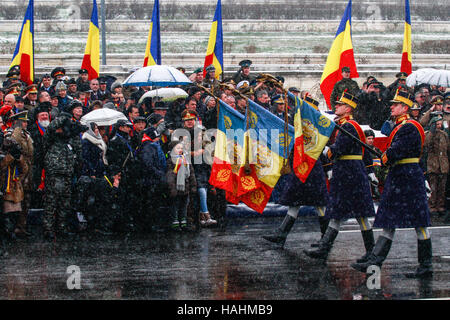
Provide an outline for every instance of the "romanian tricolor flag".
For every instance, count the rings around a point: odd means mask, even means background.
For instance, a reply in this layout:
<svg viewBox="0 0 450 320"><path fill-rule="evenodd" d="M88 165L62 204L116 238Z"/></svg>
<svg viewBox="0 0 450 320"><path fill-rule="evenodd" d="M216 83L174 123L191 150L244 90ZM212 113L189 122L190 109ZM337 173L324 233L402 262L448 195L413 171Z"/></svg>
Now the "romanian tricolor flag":
<svg viewBox="0 0 450 320"><path fill-rule="evenodd" d="M98 19L98 13L96 0L94 0L93 5L88 36L83 60L81 68L87 70L89 75L89 80L95 79L99 77L100 67L100 37ZM105 48L102 49L105 50Z"/></svg>
<svg viewBox="0 0 450 320"><path fill-rule="evenodd" d="M290 93L287 94L295 101L296 110L294 119L295 137L293 165L294 172L299 179L304 183L333 132L335 125L332 121L315 109L308 103L302 100Z"/></svg>
<svg viewBox="0 0 450 320"><path fill-rule="evenodd" d="M401 68L400 71L408 74L408 75L412 73L412 60L411 37L411 22L410 11L409 0L405 0L405 21L404 36L402 54Z"/></svg>
<svg viewBox="0 0 450 320"><path fill-rule="evenodd" d="M327 59L320 83L320 87L323 95L329 108L331 108L330 101L330 97L335 84L342 79L342 74L341 69L344 67L350 67L350 78L359 78L356 66L353 49L351 35L351 12L352 2L350 0L347 6L343 17L341 21Z"/></svg>
<svg viewBox="0 0 450 320"><path fill-rule="evenodd" d="M34 1L30 0L26 11L22 26L13 56L11 66L20 65L20 79L29 85L33 84L34 78L34 10Z"/></svg>
<svg viewBox="0 0 450 320"><path fill-rule="evenodd" d="M209 38L207 51L205 59L203 75L206 76L206 67L212 64L215 68L215 76L218 80L223 71L223 34L222 23L221 4L221 0L218 1L212 25Z"/></svg>
<svg viewBox="0 0 450 320"><path fill-rule="evenodd" d="M294 145L294 127L288 126L287 136L285 138L285 122L264 108L248 99L249 104L247 115L247 120L249 124L249 129L246 133L249 137L250 142L249 159L250 164L254 166L260 186L254 190L243 195L240 199L243 202L249 207L260 213L262 213L270 198L271 194L281 175L281 170L289 155Z"/></svg>
<svg viewBox="0 0 450 320"><path fill-rule="evenodd" d="M143 67L154 65L161 65L161 50L160 27L160 19L159 0L155 0L153 9L152 18L150 25L148 36Z"/></svg>
<svg viewBox="0 0 450 320"><path fill-rule="evenodd" d="M233 182L236 181L240 170L245 164L244 138L245 128L245 117L228 105L222 101L219 101L220 105L219 108L218 125L215 144L214 158L209 183L214 186L232 193L236 186Z"/></svg>

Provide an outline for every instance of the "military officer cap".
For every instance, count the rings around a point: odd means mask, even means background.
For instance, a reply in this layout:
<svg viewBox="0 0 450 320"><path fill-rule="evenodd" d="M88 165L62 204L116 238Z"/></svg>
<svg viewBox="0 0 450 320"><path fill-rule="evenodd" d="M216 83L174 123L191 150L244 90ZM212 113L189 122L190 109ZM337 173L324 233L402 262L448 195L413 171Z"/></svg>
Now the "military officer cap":
<svg viewBox="0 0 450 320"><path fill-rule="evenodd" d="M27 86L25 89L25 93L30 94L36 94L38 93L37 86L36 84L34 84Z"/></svg>
<svg viewBox="0 0 450 320"><path fill-rule="evenodd" d="M18 69L11 68L8 72L6 76L7 78L12 79L19 79L20 77L20 68Z"/></svg>
<svg viewBox="0 0 450 320"><path fill-rule="evenodd" d="M151 125L154 125L158 123L163 117L162 115L155 113L153 113L147 117L147 123Z"/></svg>
<svg viewBox="0 0 450 320"><path fill-rule="evenodd" d="M239 62L239 65L244 68L245 67L250 67L252 63L252 61L247 59L248 60L243 60Z"/></svg>
<svg viewBox="0 0 450 320"><path fill-rule="evenodd" d="M60 75L64 76L66 72L64 68L62 67L56 67L56 69L55 67L51 73L51 77L54 78L55 78Z"/></svg>
<svg viewBox="0 0 450 320"><path fill-rule="evenodd" d="M36 116L40 113L45 112L49 113L52 108L51 103L47 101L41 103L39 103L37 107L35 109L35 114Z"/></svg>
<svg viewBox="0 0 450 320"><path fill-rule="evenodd" d="M396 78L398 79L405 80L407 77L408 76L407 73L403 72L400 72L396 74Z"/></svg>
<svg viewBox="0 0 450 320"><path fill-rule="evenodd" d="M415 103L413 103L412 107L410 108L411 112L413 110L421 110L421 106L420 108L419 104Z"/></svg>
<svg viewBox="0 0 450 320"><path fill-rule="evenodd" d="M231 78L229 77L230 78L225 78L223 81L223 83L228 84L236 85L235 81Z"/></svg>
<svg viewBox="0 0 450 320"><path fill-rule="evenodd" d="M162 101L157 101L155 104L154 108L152 109L157 110L168 110L168 108L164 102Z"/></svg>
<svg viewBox="0 0 450 320"><path fill-rule="evenodd" d="M301 92L298 88L294 87L290 87L288 90L288 91L293 92L301 93L299 92Z"/></svg>
<svg viewBox="0 0 450 320"><path fill-rule="evenodd" d="M88 74L88 70L86 69L79 69L78 73L79 71L79 74Z"/></svg>
<svg viewBox="0 0 450 320"><path fill-rule="evenodd" d="M200 67L196 69L192 72L196 74L202 72L203 72L203 68Z"/></svg>
<svg viewBox="0 0 450 320"><path fill-rule="evenodd" d="M354 109L356 108L358 103L358 99L347 91L344 91L341 96L339 100L337 101L336 102L337 106L339 104L346 104L353 108Z"/></svg>
<svg viewBox="0 0 450 320"><path fill-rule="evenodd" d="M318 105L319 107L319 102L311 97L307 95L306 95L304 99L305 103L306 102L315 109L318 110L319 110Z"/></svg>
<svg viewBox="0 0 450 320"><path fill-rule="evenodd" d="M444 101L444 97L440 95L436 95L438 96L434 96L430 102L431 105L435 105L437 104L442 105Z"/></svg>
<svg viewBox="0 0 450 320"><path fill-rule="evenodd" d="M75 79L74 78L70 78L66 83L67 85L71 85L75 84L76 85L77 84Z"/></svg>
<svg viewBox="0 0 450 320"><path fill-rule="evenodd" d="M236 86L236 89L241 90L246 88L250 86L250 85L249 81L245 80L240 81Z"/></svg>
<svg viewBox="0 0 450 320"><path fill-rule="evenodd" d="M210 66L206 67L206 71L209 72L215 71L216 70L214 66L215 65L210 64L212 65L208 65Z"/></svg>
<svg viewBox="0 0 450 320"><path fill-rule="evenodd" d="M16 84L12 84L6 88L5 93L8 94L12 94L16 96L20 95L20 91L19 87L21 86L20 83L14 83Z"/></svg>
<svg viewBox="0 0 450 320"><path fill-rule="evenodd" d="M122 126L126 126L133 127L132 123L127 119L119 119L116 123L116 127L118 128Z"/></svg>
<svg viewBox="0 0 450 320"><path fill-rule="evenodd" d="M142 116L139 116L134 119L134 123L143 122L147 123L146 122L146 118Z"/></svg>
<svg viewBox="0 0 450 320"><path fill-rule="evenodd" d="M390 101L392 104L395 103L402 103L408 106L408 107L412 107L413 103L413 100L411 94L405 91L397 89L395 97Z"/></svg>
<svg viewBox="0 0 450 320"><path fill-rule="evenodd" d="M28 121L28 116L27 118L28 111L21 111L23 112L19 112L10 117L10 120L17 120Z"/></svg>
<svg viewBox="0 0 450 320"><path fill-rule="evenodd" d="M275 77L279 82L284 83L285 82L285 78L281 76L277 76Z"/></svg>
<svg viewBox="0 0 450 320"><path fill-rule="evenodd" d="M439 121L442 121L443 119L444 118L440 115L435 115L437 116L432 117L429 123L429 125L431 125Z"/></svg>
<svg viewBox="0 0 450 320"><path fill-rule="evenodd" d="M107 84L106 78L102 77L98 77L97 79L99 82L99 84Z"/></svg>
<svg viewBox="0 0 450 320"><path fill-rule="evenodd" d="M246 95L244 96L251 97L249 96L254 95L254 88L250 86L246 88L240 90L241 94Z"/></svg>
<svg viewBox="0 0 450 320"><path fill-rule="evenodd" d="M93 91L90 88L89 84L85 83L87 84L82 84L79 91L85 93L90 93Z"/></svg>
<svg viewBox="0 0 450 320"><path fill-rule="evenodd" d="M350 67L346 66L344 66L341 70L341 72L351 72L351 71Z"/></svg>
<svg viewBox="0 0 450 320"><path fill-rule="evenodd" d="M284 97L283 95L277 95L272 98L272 104L285 104Z"/></svg>
<svg viewBox="0 0 450 320"><path fill-rule="evenodd" d="M22 96L18 95L20 96L16 96L15 99L16 102L24 102L24 98L23 100Z"/></svg>
<svg viewBox="0 0 450 320"><path fill-rule="evenodd" d="M183 121L191 120L193 119L197 119L198 115L196 111L186 109L186 110L183 111L181 115Z"/></svg>
<svg viewBox="0 0 450 320"><path fill-rule="evenodd" d="M365 137L375 137L375 134L373 130L369 129L368 130L364 130L364 133Z"/></svg>

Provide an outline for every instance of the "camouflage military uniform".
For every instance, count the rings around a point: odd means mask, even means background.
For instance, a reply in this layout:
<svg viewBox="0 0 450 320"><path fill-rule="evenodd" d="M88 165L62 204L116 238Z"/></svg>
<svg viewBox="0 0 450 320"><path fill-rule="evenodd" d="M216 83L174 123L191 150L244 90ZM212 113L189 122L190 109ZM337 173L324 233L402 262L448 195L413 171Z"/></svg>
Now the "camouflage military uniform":
<svg viewBox="0 0 450 320"><path fill-rule="evenodd" d="M44 136L45 150L44 162L45 176L45 186L44 205L45 213L43 219L43 225L45 233L50 236L55 229L59 232L63 232L67 231L66 224L66 219L70 216L72 208L71 203L71 189L74 172L75 164L77 157L75 148L70 143L70 138L64 133L55 133L55 130L64 126L64 121L69 119L63 116L56 119L52 122Z"/></svg>
<svg viewBox="0 0 450 320"><path fill-rule="evenodd" d="M344 78L336 83L331 94L330 99L330 103L332 107L333 113L335 109L335 102L338 101L345 89L348 89L348 92L354 96L356 96L359 91L359 87L356 81L349 79Z"/></svg>

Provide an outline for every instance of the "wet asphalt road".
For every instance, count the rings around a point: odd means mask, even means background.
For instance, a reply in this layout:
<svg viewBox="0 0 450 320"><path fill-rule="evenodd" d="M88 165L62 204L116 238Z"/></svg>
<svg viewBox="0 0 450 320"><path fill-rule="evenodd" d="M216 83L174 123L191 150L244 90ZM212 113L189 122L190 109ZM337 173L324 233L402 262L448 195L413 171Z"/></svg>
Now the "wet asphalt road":
<svg viewBox="0 0 450 320"><path fill-rule="evenodd" d="M204 229L199 233L187 233L151 234L142 236L94 238L84 237L75 240L50 243L39 240L20 240L9 247L7 257L0 257L0 299L213 299L407 299L450 298L450 228L435 220L431 229L433 248L434 276L432 280L412 280L405 277L404 272L414 271L417 265L416 236L414 230L398 230L390 253L381 271L381 290L369 290L366 285L366 276L352 269L349 265L363 254L363 242L356 222L349 221L342 228L326 264L310 259L302 251L320 236L316 217L299 217L289 236L284 249L262 240L261 236L280 224L282 217L261 217L257 218L232 218L225 229ZM80 268L80 290L68 290L67 285L67 268L73 264ZM381 233L376 230L375 238Z"/></svg>

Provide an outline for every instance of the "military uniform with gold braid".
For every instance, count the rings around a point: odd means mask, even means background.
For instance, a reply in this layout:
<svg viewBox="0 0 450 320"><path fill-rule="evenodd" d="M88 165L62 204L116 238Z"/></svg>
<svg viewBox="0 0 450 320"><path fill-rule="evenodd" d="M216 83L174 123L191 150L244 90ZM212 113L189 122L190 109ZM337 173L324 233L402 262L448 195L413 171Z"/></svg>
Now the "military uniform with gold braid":
<svg viewBox="0 0 450 320"><path fill-rule="evenodd" d="M424 142L424 131L421 125L409 117L408 110L399 114L395 120L395 126L389 137L388 147L382 157L383 164L390 166L374 224L375 228L383 228L383 234L379 237L371 254L366 262L352 264L353 268L364 273L371 264L381 266L390 250L396 228L415 228L418 240L418 255L419 267L415 273L407 274L408 277L424 278L432 275L432 251L430 234L427 228L430 224L430 214L427 201L425 177L419 163ZM398 90L392 102L391 111L394 112L395 108L407 106L409 110L413 104L411 94Z"/></svg>
<svg viewBox="0 0 450 320"><path fill-rule="evenodd" d="M335 142L330 146L325 148L323 153L327 155L329 159L333 161L332 177L330 181L329 197L329 201L325 211L325 216L330 219L328 227L323 237L320 242L317 250L305 250L305 253L312 258L326 259L340 228L341 221L351 218L356 218L360 226L364 243L366 250L366 255L359 260L364 261L372 250L374 243L373 231L367 218L375 215L370 185L363 160L363 155L364 149L348 136L338 132ZM351 114L357 106L357 99L352 95L345 91L336 103L336 110L339 117L336 122L344 129L362 141L365 141L364 133L358 123L354 121ZM339 107L346 107L345 111Z"/></svg>

